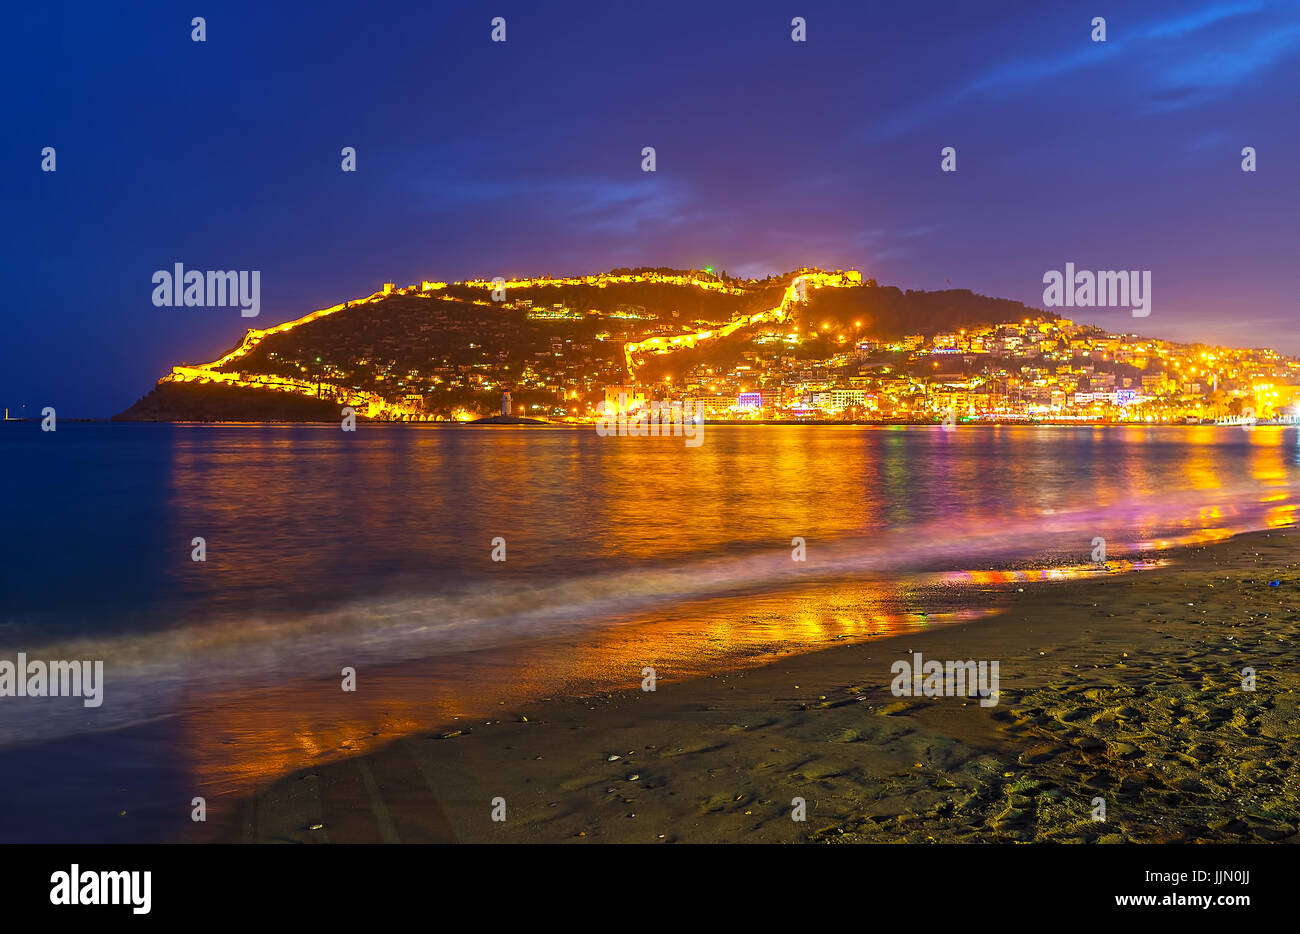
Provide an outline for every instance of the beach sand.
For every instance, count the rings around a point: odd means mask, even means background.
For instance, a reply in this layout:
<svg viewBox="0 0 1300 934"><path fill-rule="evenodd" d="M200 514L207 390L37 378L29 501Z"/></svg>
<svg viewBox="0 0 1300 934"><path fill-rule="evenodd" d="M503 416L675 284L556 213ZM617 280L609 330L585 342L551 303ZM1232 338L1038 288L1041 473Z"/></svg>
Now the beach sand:
<svg viewBox="0 0 1300 934"><path fill-rule="evenodd" d="M1013 584L997 593L962 593L963 604L985 602L1004 611L977 621L790 656L764 667L587 698L557 698L529 708L402 739L376 752L285 776L242 805L223 836L228 842L1215 842L1300 840L1300 679L1295 656L1300 633L1300 532L1276 530L1170 553L1171 564L1158 570L1063 582ZM928 659L999 661L999 703L983 707L976 697L894 697L890 665L916 652ZM917 593L919 612L951 609L954 593ZM1256 690L1243 691L1242 668L1256 670ZM796 797L806 801L806 821L790 818ZM506 821L492 820L495 798L504 798ZM1096 798L1105 799L1106 820L1092 819Z"/></svg>

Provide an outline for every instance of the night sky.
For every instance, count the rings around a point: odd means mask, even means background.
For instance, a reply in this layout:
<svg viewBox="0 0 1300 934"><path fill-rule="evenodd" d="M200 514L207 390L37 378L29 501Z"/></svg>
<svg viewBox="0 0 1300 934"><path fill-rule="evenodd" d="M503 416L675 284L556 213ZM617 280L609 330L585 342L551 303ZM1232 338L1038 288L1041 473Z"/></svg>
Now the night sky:
<svg viewBox="0 0 1300 934"><path fill-rule="evenodd" d="M1299 351L1300 3L1290 0L837 3L815 2L508 2L267 4L202 1L188 4L11 4L3 24L4 132L0 147L0 203L4 203L4 339L0 357L0 405L56 406L61 417L108 416L130 405L176 362L212 360L243 333L376 290L382 281L586 273L633 265L704 267L759 276L807 265L850 269L903 288L959 287L1041 306L1043 272L1064 267L1152 270L1151 317L1104 309L1073 316L1119 331ZM236 308L154 308L151 274L178 261L193 269L260 269L262 316L244 320ZM357 147L358 172L341 172L341 147ZM207 17L207 42L191 42L191 16ZM507 42L490 42L491 17L507 18ZM942 147L957 148L958 172L940 172ZM1107 43L1090 41L1092 17L1107 17ZM657 148L657 173L641 172L641 147ZM1241 172L1242 147L1257 148L1259 171ZM807 19L808 42L791 42L791 17ZM56 147L57 172L40 171L42 147Z"/></svg>

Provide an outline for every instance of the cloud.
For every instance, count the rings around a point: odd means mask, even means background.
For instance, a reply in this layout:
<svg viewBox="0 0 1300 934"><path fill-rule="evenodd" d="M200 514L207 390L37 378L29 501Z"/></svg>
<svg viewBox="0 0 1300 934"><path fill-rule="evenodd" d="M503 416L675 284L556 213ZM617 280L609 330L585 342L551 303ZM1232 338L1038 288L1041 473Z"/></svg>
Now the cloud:
<svg viewBox="0 0 1300 934"><path fill-rule="evenodd" d="M1300 23L1293 23L1258 36L1245 45L1234 48L1220 47L1204 50L1190 58L1183 58L1177 63L1164 68L1160 78L1164 87L1158 91L1149 112L1162 112L1198 105L1221 98L1235 88L1251 80L1258 74L1274 66L1289 53L1300 47Z"/></svg>
<svg viewBox="0 0 1300 934"><path fill-rule="evenodd" d="M1269 6L1256 0L1217 3L1128 29L1111 26L1106 42L1074 42L1070 49L1008 61L989 68L946 96L921 104L880 124L870 135L873 142L898 137L928 123L970 99L1001 93L1034 91L1045 82L1067 76L1139 49L1146 55L1156 54L1153 43L1175 41L1186 43L1210 27L1265 11ZM1221 33L1212 35L1212 47L1190 53L1180 47L1177 64L1156 73L1153 109L1164 111L1198 105L1221 95L1272 64L1298 44L1300 24L1293 23L1280 30L1272 23L1261 21L1254 27L1263 31L1245 46L1225 50Z"/></svg>
<svg viewBox="0 0 1300 934"><path fill-rule="evenodd" d="M453 211L471 208L487 210L509 210L512 205L525 205L530 213L562 218L576 233L631 234L648 222L666 226L688 221L690 199L680 182L650 175L632 180L615 180L587 177L540 179L467 180L441 183L425 192L435 208L441 211Z"/></svg>

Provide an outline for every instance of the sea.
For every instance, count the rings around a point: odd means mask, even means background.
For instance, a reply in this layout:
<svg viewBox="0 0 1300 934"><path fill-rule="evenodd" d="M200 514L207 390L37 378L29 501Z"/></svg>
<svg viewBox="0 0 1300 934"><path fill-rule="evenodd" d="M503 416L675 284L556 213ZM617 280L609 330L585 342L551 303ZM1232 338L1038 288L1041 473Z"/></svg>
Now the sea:
<svg viewBox="0 0 1300 934"><path fill-rule="evenodd" d="M243 800L289 772L375 748L403 736L519 714L546 699L636 688L650 672L663 683L765 664L784 655L954 623L979 624L990 604L969 597L1101 574L1137 574L1178 561L1178 547L1294 524L1300 478L1300 435L1295 428L1260 426L922 426L704 425L698 447L679 437L601 437L591 428L360 423L352 433L337 425L61 423L53 433L27 421L0 423L4 497L0 576L0 660L103 662L99 706L78 697L0 696L0 842L202 841L229 819ZM194 798L203 798L210 820L192 821Z"/></svg>

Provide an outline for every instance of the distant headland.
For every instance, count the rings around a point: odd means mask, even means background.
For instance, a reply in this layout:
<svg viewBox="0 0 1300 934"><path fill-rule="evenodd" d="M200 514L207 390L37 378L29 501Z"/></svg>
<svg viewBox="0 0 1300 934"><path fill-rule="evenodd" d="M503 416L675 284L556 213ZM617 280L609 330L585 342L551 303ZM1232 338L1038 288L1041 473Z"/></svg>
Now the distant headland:
<svg viewBox="0 0 1300 934"><path fill-rule="evenodd" d="M957 289L917 291L884 286L854 270L801 269L762 279L744 279L713 271L642 267L581 276L384 284L380 290L266 329L249 329L234 347L209 363L179 364L115 421L337 421L346 406L360 419L490 425L592 424L604 413L633 414L652 403L696 405L710 422L910 424L1291 422L1300 385L1300 363L1273 350L1228 348L1113 333L1016 302Z"/></svg>

